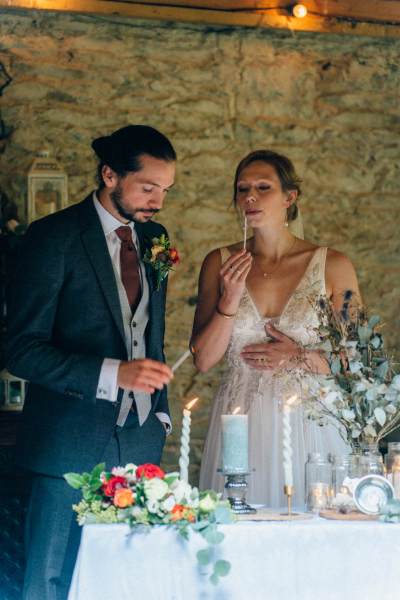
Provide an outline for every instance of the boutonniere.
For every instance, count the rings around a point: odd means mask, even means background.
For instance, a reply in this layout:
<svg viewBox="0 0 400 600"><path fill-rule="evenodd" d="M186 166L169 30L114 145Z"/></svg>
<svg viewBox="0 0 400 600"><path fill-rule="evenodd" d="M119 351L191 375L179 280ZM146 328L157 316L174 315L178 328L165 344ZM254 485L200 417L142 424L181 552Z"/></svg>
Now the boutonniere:
<svg viewBox="0 0 400 600"><path fill-rule="evenodd" d="M169 238L163 234L159 238L155 237L151 239L152 246L146 249L143 260L150 265L151 265L155 272L156 278L157 290L159 290L162 282L168 275L169 271L173 270L173 266L179 264L180 258L177 249L171 246Z"/></svg>

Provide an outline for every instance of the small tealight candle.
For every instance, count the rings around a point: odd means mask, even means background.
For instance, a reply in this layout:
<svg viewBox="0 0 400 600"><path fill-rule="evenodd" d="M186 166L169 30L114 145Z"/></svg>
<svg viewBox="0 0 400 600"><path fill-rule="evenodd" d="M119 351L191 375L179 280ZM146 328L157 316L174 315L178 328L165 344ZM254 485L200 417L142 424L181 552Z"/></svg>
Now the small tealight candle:
<svg viewBox="0 0 400 600"><path fill-rule="evenodd" d="M188 403L185 407L183 411L183 418L182 425L181 442L179 463L180 471L180 479L188 483L189 458L190 446L190 436L191 414L191 409L197 401L199 397L196 397Z"/></svg>
<svg viewBox="0 0 400 600"><path fill-rule="evenodd" d="M233 474L248 473L249 466L248 463L248 415L237 414L240 408L236 408L232 415L221 415L222 425L222 469L225 474Z"/></svg>

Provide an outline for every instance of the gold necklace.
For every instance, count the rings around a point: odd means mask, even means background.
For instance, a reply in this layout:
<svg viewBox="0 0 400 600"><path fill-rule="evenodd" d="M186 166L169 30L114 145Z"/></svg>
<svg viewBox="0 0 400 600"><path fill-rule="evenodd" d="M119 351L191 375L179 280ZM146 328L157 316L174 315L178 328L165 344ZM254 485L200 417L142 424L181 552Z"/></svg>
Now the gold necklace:
<svg viewBox="0 0 400 600"><path fill-rule="evenodd" d="M285 256L289 255L290 253L293 249L296 243L297 239L296 237L295 237L293 242L287 252L284 254L282 256L272 271L267 272L262 270L262 268L257 264L256 259L255 260L256 255L252 255L254 256L254 263L259 270L262 274L264 278L268 278L272 276L277 270L281 264L282 260Z"/></svg>

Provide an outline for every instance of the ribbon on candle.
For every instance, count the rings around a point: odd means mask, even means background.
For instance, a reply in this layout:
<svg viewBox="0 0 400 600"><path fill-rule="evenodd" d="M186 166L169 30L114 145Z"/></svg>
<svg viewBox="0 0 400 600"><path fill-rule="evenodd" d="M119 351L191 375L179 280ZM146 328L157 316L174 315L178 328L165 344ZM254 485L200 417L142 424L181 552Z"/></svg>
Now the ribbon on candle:
<svg viewBox="0 0 400 600"><path fill-rule="evenodd" d="M180 474L180 479L188 483L189 458L190 446L190 437L191 415L191 409L198 400L200 398L195 397L186 405L183 411L182 429L181 436L180 456L179 460Z"/></svg>

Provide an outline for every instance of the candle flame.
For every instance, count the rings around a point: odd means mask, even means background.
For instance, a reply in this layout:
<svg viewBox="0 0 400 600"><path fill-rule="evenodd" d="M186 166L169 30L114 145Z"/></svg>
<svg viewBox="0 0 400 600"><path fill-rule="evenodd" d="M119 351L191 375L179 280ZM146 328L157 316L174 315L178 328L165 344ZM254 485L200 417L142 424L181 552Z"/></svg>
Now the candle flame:
<svg viewBox="0 0 400 600"><path fill-rule="evenodd" d="M199 397L196 397L192 399L185 407L187 410L191 410L191 409L199 399Z"/></svg>
<svg viewBox="0 0 400 600"><path fill-rule="evenodd" d="M285 403L288 406L293 406L297 399L297 395L295 394L287 399Z"/></svg>
<svg viewBox="0 0 400 600"><path fill-rule="evenodd" d="M238 406L233 410L232 414L235 415L239 413L241 409L240 410L240 406Z"/></svg>

